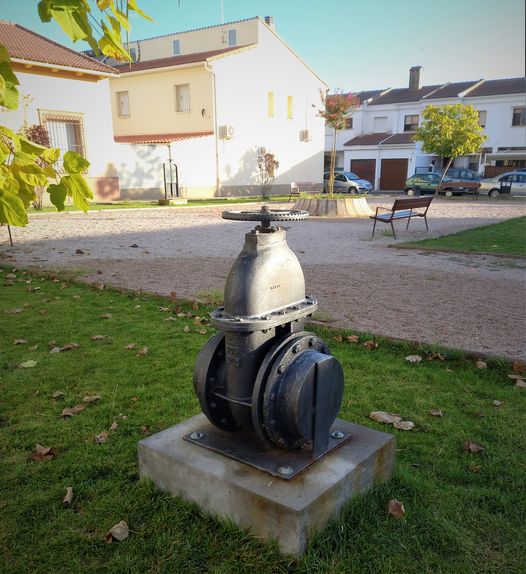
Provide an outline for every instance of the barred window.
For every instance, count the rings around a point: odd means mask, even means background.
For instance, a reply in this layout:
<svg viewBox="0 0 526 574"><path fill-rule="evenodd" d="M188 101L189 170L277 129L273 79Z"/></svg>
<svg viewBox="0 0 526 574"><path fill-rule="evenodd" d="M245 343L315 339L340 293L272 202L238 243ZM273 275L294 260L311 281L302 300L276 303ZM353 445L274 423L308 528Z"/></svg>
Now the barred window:
<svg viewBox="0 0 526 574"><path fill-rule="evenodd" d="M57 166L60 172L62 168L62 162L64 154L69 151L74 151L85 157L85 152L83 122L83 115L79 113L72 113L56 111L39 111L40 123L45 127L49 134L51 147L60 149L60 157Z"/></svg>

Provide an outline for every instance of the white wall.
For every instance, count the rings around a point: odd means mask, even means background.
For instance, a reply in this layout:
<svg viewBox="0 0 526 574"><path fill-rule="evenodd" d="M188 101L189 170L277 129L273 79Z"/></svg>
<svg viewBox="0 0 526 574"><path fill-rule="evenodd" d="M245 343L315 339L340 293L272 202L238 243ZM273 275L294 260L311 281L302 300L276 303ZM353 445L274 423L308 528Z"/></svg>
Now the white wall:
<svg viewBox="0 0 526 574"><path fill-rule="evenodd" d="M217 125L232 125L236 134L231 140L219 140L220 177L224 186L258 184L256 160L257 149L262 146L275 155L280 164L274 184L287 184L291 181L322 181L324 142L324 121L316 114L321 107L320 90L327 88L264 24L260 23L258 47L252 50L215 60L211 66L216 75ZM267 92L274 92L274 117L268 117ZM293 119L287 119L287 96L293 96ZM310 129L312 140L307 142L300 141L300 130Z"/></svg>
<svg viewBox="0 0 526 574"><path fill-rule="evenodd" d="M69 112L82 114L86 155L91 164L87 174L92 177L101 177L107 175L108 167L115 152L115 144L113 138L111 112L109 96L109 83L107 79L97 82L93 82L17 72L17 76L20 82L19 91L21 95L19 109L13 112L9 111L0 112L1 122L15 130L19 129L23 124L25 119L29 125L34 124L40 124L38 110L55 111L65 113ZM29 96L29 103L26 107L22 104L24 96Z"/></svg>

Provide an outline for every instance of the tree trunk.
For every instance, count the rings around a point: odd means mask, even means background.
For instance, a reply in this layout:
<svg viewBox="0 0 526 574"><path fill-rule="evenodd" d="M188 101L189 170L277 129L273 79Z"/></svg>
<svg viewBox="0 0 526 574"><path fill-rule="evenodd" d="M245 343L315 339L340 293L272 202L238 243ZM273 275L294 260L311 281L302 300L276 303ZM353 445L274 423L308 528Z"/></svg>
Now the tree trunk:
<svg viewBox="0 0 526 574"><path fill-rule="evenodd" d="M333 144L331 152L330 170L329 174L328 191L328 197L333 199L334 191L334 174L336 154L336 141L337 131L338 130L334 129L333 138Z"/></svg>
<svg viewBox="0 0 526 574"><path fill-rule="evenodd" d="M450 158L444 170L443 170L441 178L436 190L435 191L435 197L438 197L440 189L441 189L443 180L445 176L447 171L450 167L455 158L454 157L450 157Z"/></svg>

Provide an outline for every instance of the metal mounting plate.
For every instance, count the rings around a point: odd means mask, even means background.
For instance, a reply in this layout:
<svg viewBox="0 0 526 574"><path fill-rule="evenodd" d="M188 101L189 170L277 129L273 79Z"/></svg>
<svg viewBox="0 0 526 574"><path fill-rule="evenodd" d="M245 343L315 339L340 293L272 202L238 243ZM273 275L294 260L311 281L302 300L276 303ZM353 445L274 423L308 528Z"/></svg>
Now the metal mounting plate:
<svg viewBox="0 0 526 574"><path fill-rule="evenodd" d="M285 480L291 480L303 472L314 463L338 448L352 439L351 430L356 425L340 419L336 419L330 430L328 446L318 457L312 459L312 450L308 449L288 450L272 448L262 442L252 433L246 433L239 431L234 433L223 431L211 425L185 436L184 440L224 455ZM333 434L339 437L341 432L341 438L334 438Z"/></svg>

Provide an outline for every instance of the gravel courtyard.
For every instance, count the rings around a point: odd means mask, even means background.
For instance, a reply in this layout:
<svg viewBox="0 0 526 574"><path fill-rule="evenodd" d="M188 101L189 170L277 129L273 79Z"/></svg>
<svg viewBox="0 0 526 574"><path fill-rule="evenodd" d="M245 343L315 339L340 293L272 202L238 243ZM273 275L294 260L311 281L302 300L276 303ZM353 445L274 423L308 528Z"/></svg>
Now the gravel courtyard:
<svg viewBox="0 0 526 574"><path fill-rule="evenodd" d="M394 240L387 232L388 226L381 226L371 241L371 220L311 218L305 221L286 222L289 243L303 266L308 292L319 299L319 317L334 326L348 327L381 335L432 343L516 359L526 359L525 260L481 255L467 255L393 249ZM5 228L1 232L0 261L27 267L74 270L89 281L166 294L175 291L178 297L190 298L207 291L222 289L230 266L243 245L244 234L253 227L252 223L221 220L221 213L226 206L95 211L86 216L75 212L33 215L27 228L13 230L15 245L10 249ZM428 215L430 232L426 233L423 221L413 221L407 232L403 221L397 224L398 242L442 235L526 214L526 203L472 201L468 199L461 201L434 200ZM393 198L371 197L367 200L373 209L378 205L390 208ZM259 209L258 205L245 205L233 209Z"/></svg>

